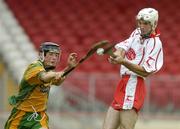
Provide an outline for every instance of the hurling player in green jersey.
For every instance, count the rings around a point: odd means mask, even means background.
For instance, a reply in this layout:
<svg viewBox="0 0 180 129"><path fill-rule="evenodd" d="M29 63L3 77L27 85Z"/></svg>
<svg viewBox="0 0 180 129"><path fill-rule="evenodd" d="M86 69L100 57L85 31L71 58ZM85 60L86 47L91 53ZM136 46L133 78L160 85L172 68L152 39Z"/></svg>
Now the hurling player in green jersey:
<svg viewBox="0 0 180 129"><path fill-rule="evenodd" d="M33 62L29 65L25 71L19 86L19 90L18 95L11 96L9 99L10 104L14 106L4 128L7 129L47 129L49 128L48 123L48 116L46 113L48 97L51 85L59 85L64 81L65 77L62 77L63 71L68 68L73 67L77 65L77 54L75 53L71 53L68 58L68 66L63 70L58 72L54 72L56 67L59 62L61 54L61 50L59 45L55 43L51 42L46 42L41 44L39 54L39 60Z"/></svg>

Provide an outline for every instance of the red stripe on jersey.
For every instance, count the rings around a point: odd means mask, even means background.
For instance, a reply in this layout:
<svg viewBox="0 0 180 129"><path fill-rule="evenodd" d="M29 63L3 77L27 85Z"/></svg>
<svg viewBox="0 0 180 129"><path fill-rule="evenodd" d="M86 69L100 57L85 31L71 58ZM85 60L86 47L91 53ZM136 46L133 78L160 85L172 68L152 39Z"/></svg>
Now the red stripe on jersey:
<svg viewBox="0 0 180 129"><path fill-rule="evenodd" d="M135 30L131 36L134 37L136 31Z"/></svg>
<svg viewBox="0 0 180 129"><path fill-rule="evenodd" d="M145 48L143 48L143 54L141 59L139 63L137 64L140 65L141 64L144 58L145 52Z"/></svg>
<svg viewBox="0 0 180 129"><path fill-rule="evenodd" d="M151 54L155 47L156 43L155 37L154 39L153 37L154 41L154 45L150 53Z"/></svg>
<svg viewBox="0 0 180 129"><path fill-rule="evenodd" d="M157 72L157 61L160 53L162 49L160 49L156 58L155 68Z"/></svg>

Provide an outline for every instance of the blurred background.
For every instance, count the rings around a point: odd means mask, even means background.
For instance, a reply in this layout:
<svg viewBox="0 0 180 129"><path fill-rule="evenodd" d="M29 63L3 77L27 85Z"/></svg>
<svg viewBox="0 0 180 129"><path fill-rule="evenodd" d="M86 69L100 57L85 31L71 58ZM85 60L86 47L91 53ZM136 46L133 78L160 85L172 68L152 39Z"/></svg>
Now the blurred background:
<svg viewBox="0 0 180 129"><path fill-rule="evenodd" d="M139 10L146 7L152 7L158 10L160 15L158 28L160 29L164 50L164 66L158 73L146 79L148 93L146 99L143 109L141 110L139 120L135 129L180 129L180 66L180 35L179 30L180 12L179 14L180 1L176 0L125 0L127 1L119 0L0 0L0 88L0 128L3 128L4 122L6 121L12 107L10 107L7 100L10 95L17 93L18 84L27 65L38 58L38 49L40 44L45 41L51 41L60 44L63 52L60 63L57 70L63 69L66 65L67 56L71 52L77 52L81 58L93 44L101 40L108 40L113 43L119 42L127 38L136 26L135 17ZM95 55L87 61L72 73L62 85L61 87L53 87L50 93L48 114L50 118L50 129L100 129L108 107L112 100L114 90L120 78L119 73L119 67L111 65L107 62L107 56L101 57Z"/></svg>

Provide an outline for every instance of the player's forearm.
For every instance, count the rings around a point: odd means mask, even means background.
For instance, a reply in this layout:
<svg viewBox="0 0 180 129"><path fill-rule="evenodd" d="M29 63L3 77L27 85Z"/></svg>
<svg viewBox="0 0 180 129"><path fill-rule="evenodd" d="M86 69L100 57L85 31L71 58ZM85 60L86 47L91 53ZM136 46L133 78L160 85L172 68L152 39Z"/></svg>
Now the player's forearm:
<svg viewBox="0 0 180 129"><path fill-rule="evenodd" d="M152 73L150 73L146 72L144 68L141 66L134 64L133 64L126 60L123 60L122 65L123 65L130 70L135 73L141 76L146 77Z"/></svg>
<svg viewBox="0 0 180 129"><path fill-rule="evenodd" d="M46 83L51 82L51 80L53 80L56 76L57 73L55 72L49 71L51 72L42 72L40 75L40 80L44 81L42 82L48 82Z"/></svg>
<svg viewBox="0 0 180 129"><path fill-rule="evenodd" d="M52 82L53 85L59 86L64 82L65 78L64 76L63 78L59 79L53 79Z"/></svg>

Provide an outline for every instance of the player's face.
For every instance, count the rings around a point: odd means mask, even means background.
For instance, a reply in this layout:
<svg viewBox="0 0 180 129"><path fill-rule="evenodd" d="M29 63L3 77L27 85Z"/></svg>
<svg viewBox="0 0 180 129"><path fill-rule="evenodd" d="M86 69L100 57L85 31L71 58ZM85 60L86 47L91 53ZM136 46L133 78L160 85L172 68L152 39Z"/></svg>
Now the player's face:
<svg viewBox="0 0 180 129"><path fill-rule="evenodd" d="M139 20L137 21L138 27L139 27L141 31L141 35L145 35L152 31L152 27L150 23L151 22L148 22L143 20Z"/></svg>
<svg viewBox="0 0 180 129"><path fill-rule="evenodd" d="M44 65L47 67L56 67L56 66L58 63L60 58L61 52L59 53L51 52L47 52L44 58Z"/></svg>

